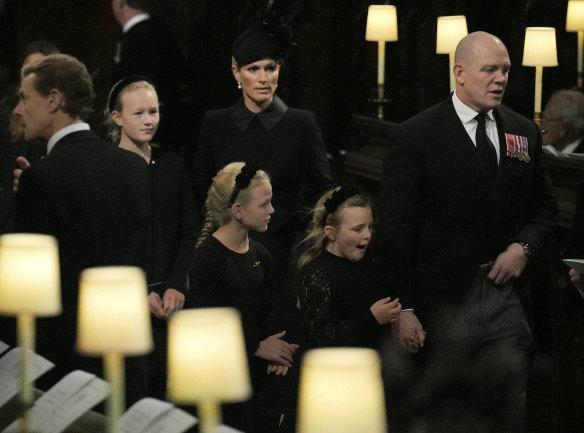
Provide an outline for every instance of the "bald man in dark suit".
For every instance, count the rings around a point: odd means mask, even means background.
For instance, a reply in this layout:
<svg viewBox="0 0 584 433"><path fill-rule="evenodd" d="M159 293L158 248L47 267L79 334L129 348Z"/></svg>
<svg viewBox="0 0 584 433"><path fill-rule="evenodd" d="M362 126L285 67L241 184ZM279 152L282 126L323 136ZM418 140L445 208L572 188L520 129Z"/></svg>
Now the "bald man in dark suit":
<svg viewBox="0 0 584 433"><path fill-rule="evenodd" d="M401 124L391 137L384 166L380 201L381 213L377 239L391 294L400 298L403 308L398 324L398 340L409 352L417 352L424 372L416 390L418 408L435 408L439 416L424 414L435 423L433 428L444 428L449 421L443 416L453 409L442 406L446 401L457 401L456 422L467 420L487 426L493 432L522 432L525 387L528 371L531 336L527 279L529 261L542 247L554 225L557 205L543 164L539 128L532 122L501 105L511 64L506 48L498 38L485 32L476 32L465 37L457 48L453 72L457 82L456 91L443 101Z"/></svg>

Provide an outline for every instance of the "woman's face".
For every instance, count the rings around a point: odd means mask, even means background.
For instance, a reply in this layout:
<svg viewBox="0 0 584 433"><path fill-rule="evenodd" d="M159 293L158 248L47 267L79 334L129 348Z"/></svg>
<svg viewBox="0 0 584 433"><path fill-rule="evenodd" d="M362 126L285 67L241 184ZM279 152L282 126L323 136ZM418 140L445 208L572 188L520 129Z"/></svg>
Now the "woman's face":
<svg viewBox="0 0 584 433"><path fill-rule="evenodd" d="M138 145L145 143L149 143L153 138L158 128L159 122L159 107L157 95L154 90L146 88L140 88L125 92L120 95L122 104L122 112L112 111L112 117L114 121L121 129L121 140L128 139Z"/></svg>
<svg viewBox="0 0 584 433"><path fill-rule="evenodd" d="M272 195L272 188L269 181L264 181L251 189L250 194L251 196L249 202L244 205L241 205L239 210L241 217L242 224L246 226L250 231L263 232L267 230L269 221L271 216L274 212L274 209L271 203Z"/></svg>
<svg viewBox="0 0 584 433"><path fill-rule="evenodd" d="M280 69L280 65L271 59L265 59L240 67L233 65L232 69L235 79L241 84L243 96L247 106L251 111L258 112L266 108L272 102L274 93L276 89L278 81Z"/></svg>
<svg viewBox="0 0 584 433"><path fill-rule="evenodd" d="M342 208L339 212L339 223L336 227L330 226L325 226L325 232L328 238L327 251L337 256L342 257L354 262L361 260L364 256L370 242L372 234L373 218L371 207L355 207Z"/></svg>

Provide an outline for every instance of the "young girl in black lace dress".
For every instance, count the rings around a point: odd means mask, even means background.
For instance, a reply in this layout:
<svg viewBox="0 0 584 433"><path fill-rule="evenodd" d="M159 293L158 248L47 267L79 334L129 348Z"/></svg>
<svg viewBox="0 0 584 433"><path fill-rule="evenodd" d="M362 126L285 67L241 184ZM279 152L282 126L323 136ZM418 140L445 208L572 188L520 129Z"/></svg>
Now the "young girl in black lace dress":
<svg viewBox="0 0 584 433"><path fill-rule="evenodd" d="M308 348L328 346L357 346L379 348L386 325L398 319L401 308L398 299L393 300L387 295L378 265L368 250L371 241L373 218L371 205L367 198L351 187L339 187L324 195L315 207L309 233L304 240L305 249L298 262L300 282L299 293L299 303L304 316Z"/></svg>

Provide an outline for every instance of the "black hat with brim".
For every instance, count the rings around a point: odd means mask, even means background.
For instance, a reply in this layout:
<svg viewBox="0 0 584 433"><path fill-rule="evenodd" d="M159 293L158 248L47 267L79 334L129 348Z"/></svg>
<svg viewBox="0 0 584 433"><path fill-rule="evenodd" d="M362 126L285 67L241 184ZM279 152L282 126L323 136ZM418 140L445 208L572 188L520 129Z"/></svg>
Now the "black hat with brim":
<svg viewBox="0 0 584 433"><path fill-rule="evenodd" d="M279 63L288 55L292 46L296 45L292 40L292 35L284 26L264 19L257 24L241 33L236 39L233 45L232 54L237 64L241 66L268 58L272 59Z"/></svg>

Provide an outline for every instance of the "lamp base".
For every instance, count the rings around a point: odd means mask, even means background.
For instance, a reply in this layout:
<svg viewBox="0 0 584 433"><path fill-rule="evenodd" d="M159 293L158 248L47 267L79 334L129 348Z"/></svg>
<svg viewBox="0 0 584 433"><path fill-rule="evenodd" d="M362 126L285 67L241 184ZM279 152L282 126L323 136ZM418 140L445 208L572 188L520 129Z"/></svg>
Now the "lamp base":
<svg viewBox="0 0 584 433"><path fill-rule="evenodd" d="M541 113L539 112L534 112L534 117L533 119L536 124L539 127L541 127Z"/></svg>
<svg viewBox="0 0 584 433"><path fill-rule="evenodd" d="M124 364L124 360L123 356L117 353L107 353L103 355L104 369L104 375L110 386L110 392L106 404L107 426L107 433L119 433L119 419L123 414L125 407L125 385L124 381L125 377Z"/></svg>
<svg viewBox="0 0 584 433"><path fill-rule="evenodd" d="M384 113L384 106L388 101L388 99L384 98L368 98L367 101L372 103L377 104L377 117L378 119L383 120L385 116Z"/></svg>
<svg viewBox="0 0 584 433"><path fill-rule="evenodd" d="M202 401L197 406L197 410L199 417L199 431L202 433L215 433L217 427L221 422L221 411L220 404L215 401Z"/></svg>

